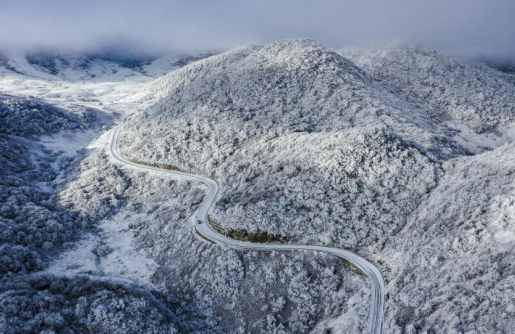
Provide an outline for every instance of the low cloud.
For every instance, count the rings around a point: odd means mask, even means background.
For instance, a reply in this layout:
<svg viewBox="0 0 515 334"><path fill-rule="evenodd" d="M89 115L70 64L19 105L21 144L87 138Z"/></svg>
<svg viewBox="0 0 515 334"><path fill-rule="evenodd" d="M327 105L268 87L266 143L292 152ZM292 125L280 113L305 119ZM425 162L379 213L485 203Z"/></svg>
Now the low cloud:
<svg viewBox="0 0 515 334"><path fill-rule="evenodd" d="M264 44L280 38L295 37L311 38L331 47L339 47L351 44L370 43L387 40L409 40L423 43L447 53L468 56L493 56L512 57L515 53L515 0L435 0L431 1L411 0L342 0L338 1L272 0L251 1L237 0L206 1L122 0L101 1L27 0L2 0L0 7L0 48L34 49L38 48L94 51L108 47L129 49L133 52L156 53L174 51L197 51L224 50L247 44Z"/></svg>

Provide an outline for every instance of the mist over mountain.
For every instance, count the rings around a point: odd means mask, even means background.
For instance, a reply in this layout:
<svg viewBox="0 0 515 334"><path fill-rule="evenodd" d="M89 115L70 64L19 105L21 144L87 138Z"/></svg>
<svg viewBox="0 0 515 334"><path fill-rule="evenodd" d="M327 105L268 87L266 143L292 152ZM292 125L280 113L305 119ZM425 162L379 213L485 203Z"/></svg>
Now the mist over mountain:
<svg viewBox="0 0 515 334"><path fill-rule="evenodd" d="M22 49L28 51L39 49L73 51L82 53L95 52L113 48L148 55L176 52L182 53L215 52L225 51L248 44L267 44L278 39L288 37L311 38L333 49L356 44L382 42L386 40L412 40L422 43L447 54L466 56L505 57L513 59L514 55L513 38L515 31L512 14L515 10L514 3L509 0L498 0L493 3L483 0L472 0L417 2L402 0L387 3L377 0L364 2L352 0L337 1L325 0L321 3L288 0L279 2L269 0L252 3L244 3L228 0L216 4L205 0L193 4L179 0L168 1L158 0L143 1L137 0L91 1L85 4L60 0L44 2L33 0L23 1L5 0L0 15L0 49Z"/></svg>
<svg viewBox="0 0 515 334"><path fill-rule="evenodd" d="M515 55L515 3L507 0L407 1L323 1L197 2L149 0L71 2L62 0L38 1L5 1L0 6L0 315L0 333L257 333L492 334L510 334L515 326Z"/></svg>

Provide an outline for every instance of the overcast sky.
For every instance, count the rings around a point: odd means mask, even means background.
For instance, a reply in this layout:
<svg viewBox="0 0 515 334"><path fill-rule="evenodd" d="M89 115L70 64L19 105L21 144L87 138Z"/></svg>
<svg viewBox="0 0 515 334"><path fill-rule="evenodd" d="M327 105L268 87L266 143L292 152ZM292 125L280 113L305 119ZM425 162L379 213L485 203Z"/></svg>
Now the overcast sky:
<svg viewBox="0 0 515 334"><path fill-rule="evenodd" d="M130 45L133 50L145 50L149 52L223 50L247 44L264 44L280 38L295 37L311 38L333 48L358 43L369 43L388 40L409 40L426 44L447 53L469 56L494 56L515 57L515 0L343 0L337 1L311 0L254 0L185 0L181 1L147 0L0 0L0 48L30 48L39 47L90 50L108 45L115 46Z"/></svg>

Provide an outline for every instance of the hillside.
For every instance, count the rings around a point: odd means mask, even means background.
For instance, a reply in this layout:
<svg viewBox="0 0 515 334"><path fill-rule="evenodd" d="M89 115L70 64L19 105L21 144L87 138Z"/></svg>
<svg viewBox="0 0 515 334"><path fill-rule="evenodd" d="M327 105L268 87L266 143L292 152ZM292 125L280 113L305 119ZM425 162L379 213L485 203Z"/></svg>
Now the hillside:
<svg viewBox="0 0 515 334"><path fill-rule="evenodd" d="M51 101L26 96L17 88L44 83L50 92L59 86L56 79L49 81L41 81L19 73L11 72L18 85L10 85L11 74L0 73L0 83L18 94L0 96L0 299L0 333L73 332L118 333L160 332L177 333L181 329L182 323L170 309L175 309L169 296L136 284L116 282L111 278L95 277L86 272L76 275L66 275L66 268L54 273L45 272L52 263L59 262L58 256L73 248L80 239L97 230L99 217L108 213L97 211L90 215L79 211L61 199L59 195L69 182L78 177L78 165L90 152L89 143L107 127L112 125L112 116L98 109L82 105L76 102L72 104L57 100ZM90 197L85 201L91 208L93 201ZM103 205L113 205L106 200Z"/></svg>
<svg viewBox="0 0 515 334"><path fill-rule="evenodd" d="M411 106L387 91L351 62L310 40L278 41L262 48L252 47L236 50L198 62L177 71L151 84L145 91L163 89L168 95L144 112L128 122L122 134L122 147L127 155L145 161L158 161L214 176L221 183L221 195L215 208L214 218L230 229L258 230L294 239L303 238L310 242L334 243L351 247L372 242L382 235L393 234L405 224L406 218L438 180L440 168L434 157L460 153L461 149L443 135L443 130L423 113L423 108L402 110Z"/></svg>
<svg viewBox="0 0 515 334"><path fill-rule="evenodd" d="M391 268L390 303L387 322L392 334L404 328L417 332L484 333L510 333L515 323L515 305L512 296L515 286L515 256L513 251L515 243L514 215L515 147L512 142L493 151L471 157L455 159L444 164L445 175L441 178L439 184L415 212L406 228L393 239L383 243L382 253Z"/></svg>
<svg viewBox="0 0 515 334"><path fill-rule="evenodd" d="M13 95L0 97L0 146L2 173L0 204L1 246L0 332L26 333L40 331L114 333L172 333L176 332L217 333L239 332L256 333L286 332L307 333L314 329L361 332L366 323L369 294L366 279L334 257L313 254L245 253L209 244L192 234L189 218L202 199L205 190L198 185L122 168L108 157L106 136L97 138L121 112L135 113L146 104L125 102L124 98L143 82L110 77L124 81L101 82L110 76L87 79L83 82L73 82L70 75L52 74L31 59L32 76L7 69L0 74L0 86Z"/></svg>
<svg viewBox="0 0 515 334"><path fill-rule="evenodd" d="M99 114L96 110L85 108L75 108L75 112L70 112L40 100L27 98L18 98L11 96L4 96L0 95L0 133L19 136L36 138L42 135L53 133L64 130L73 130L86 129L86 125L94 122Z"/></svg>
<svg viewBox="0 0 515 334"><path fill-rule="evenodd" d="M405 43L394 43L384 45L365 48L350 47L341 49L340 53L379 81L391 88L396 94L414 103L428 106L432 113L437 114L442 120L464 122L477 133L492 131L498 126L509 126L513 124L515 113L515 86L502 75L496 75L491 71L460 62L421 45Z"/></svg>
<svg viewBox="0 0 515 334"><path fill-rule="evenodd" d="M245 231L258 235L264 232L291 242L335 245L356 250L377 262L389 283L385 333L448 332L509 333L512 323L497 320L508 319L515 308L503 295L515 287L510 278L512 269L504 259L514 245L508 215L513 205L503 200L512 190L502 186L511 176L509 158L513 150L511 129L515 112L513 85L492 70L459 62L423 47L408 45L369 49L352 48L340 51L345 57L314 42L303 40L284 40L262 47L253 46L235 50L191 64L150 84L138 94L139 99L156 101L145 112L130 119L122 129L121 147L126 156L137 160L170 165L211 176L220 184L220 195L213 210L213 219L227 231Z"/></svg>

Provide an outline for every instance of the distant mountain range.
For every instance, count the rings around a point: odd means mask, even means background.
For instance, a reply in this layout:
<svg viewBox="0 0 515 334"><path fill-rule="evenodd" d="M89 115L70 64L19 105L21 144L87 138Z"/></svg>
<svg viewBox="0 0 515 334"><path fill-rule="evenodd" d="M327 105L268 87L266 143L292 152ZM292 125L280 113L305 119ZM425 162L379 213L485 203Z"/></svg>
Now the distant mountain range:
<svg viewBox="0 0 515 334"><path fill-rule="evenodd" d="M12 53L2 52L0 56L0 67L5 71L9 71L21 74L45 78L54 80L59 78L74 81L97 79L98 80L120 80L124 77L138 75L153 77L158 77L194 61L210 56L210 54L182 55L178 54L161 56L148 56L126 55L115 53L85 54L56 54L45 52L19 53Z"/></svg>

